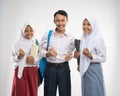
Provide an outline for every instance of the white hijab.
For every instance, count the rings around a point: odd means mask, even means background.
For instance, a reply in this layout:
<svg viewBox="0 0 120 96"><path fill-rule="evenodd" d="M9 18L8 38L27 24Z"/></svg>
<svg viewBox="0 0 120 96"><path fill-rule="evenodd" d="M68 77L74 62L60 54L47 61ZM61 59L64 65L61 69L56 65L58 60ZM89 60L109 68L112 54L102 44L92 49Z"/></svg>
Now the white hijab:
<svg viewBox="0 0 120 96"><path fill-rule="evenodd" d="M25 28L29 25L32 27L32 28L34 32L34 29L32 25L32 24L26 24L22 27L24 28L22 29L20 37L14 48L14 54L18 55L19 48L20 49L21 49L25 52L25 56L18 62L17 61L18 69L18 77L21 78L22 76L23 71L24 67L25 65L26 67L26 57L30 54L31 46L34 42L33 37L30 39L26 39L25 36L24 31L25 33Z"/></svg>
<svg viewBox="0 0 120 96"><path fill-rule="evenodd" d="M90 34L86 35L83 33L80 46L80 56L81 54L80 59L80 68L81 76L83 76L85 72L86 72L91 61L89 58L84 55L83 54L83 50L84 48L88 48L90 53L92 53L92 52L95 47L97 43L98 42L100 42L98 41L102 39L101 36L100 30L98 26L96 21L92 18L91 17L87 17L85 18L84 19L84 20L87 19L91 25L92 27L92 32Z"/></svg>

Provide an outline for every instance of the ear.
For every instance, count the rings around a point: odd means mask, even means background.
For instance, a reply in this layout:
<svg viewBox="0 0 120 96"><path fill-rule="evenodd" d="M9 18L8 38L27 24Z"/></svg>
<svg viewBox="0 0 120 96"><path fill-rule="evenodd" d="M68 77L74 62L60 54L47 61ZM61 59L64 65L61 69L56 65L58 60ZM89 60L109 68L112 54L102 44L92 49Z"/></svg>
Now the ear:
<svg viewBox="0 0 120 96"><path fill-rule="evenodd" d="M66 18L66 22L68 23L68 18Z"/></svg>

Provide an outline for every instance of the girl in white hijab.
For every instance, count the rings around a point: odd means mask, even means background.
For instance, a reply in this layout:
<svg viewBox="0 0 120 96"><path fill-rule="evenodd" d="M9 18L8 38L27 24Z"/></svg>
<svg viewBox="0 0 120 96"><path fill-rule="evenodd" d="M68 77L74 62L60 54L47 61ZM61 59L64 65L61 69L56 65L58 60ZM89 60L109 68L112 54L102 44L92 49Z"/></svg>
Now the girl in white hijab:
<svg viewBox="0 0 120 96"><path fill-rule="evenodd" d="M100 30L96 22L93 18L89 17L85 17L87 18L84 18L82 26L83 32L83 33L80 45L80 65L77 69L81 68L80 69L80 71L82 83L82 96L105 96L104 83L103 76L102 72L101 63L104 63L106 59L106 48L100 32Z"/></svg>
<svg viewBox="0 0 120 96"><path fill-rule="evenodd" d="M14 68L15 66L15 72L13 80L12 93L12 95L10 96L37 96L38 84L38 67L37 62L38 62L35 57L31 56L31 51L32 45L35 45L33 38L34 33L34 29L32 25L30 24L25 24L21 33L21 35L19 39L16 43L12 52L12 54L13 60L15 64Z"/></svg>

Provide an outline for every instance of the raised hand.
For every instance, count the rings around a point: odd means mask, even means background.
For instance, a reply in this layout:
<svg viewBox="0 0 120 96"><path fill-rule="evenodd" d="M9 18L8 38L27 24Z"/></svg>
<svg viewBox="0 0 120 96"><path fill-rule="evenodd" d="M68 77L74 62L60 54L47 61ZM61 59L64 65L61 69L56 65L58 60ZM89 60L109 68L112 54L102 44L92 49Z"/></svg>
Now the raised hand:
<svg viewBox="0 0 120 96"><path fill-rule="evenodd" d="M45 55L48 57L52 56L55 57L57 56L57 53L55 49L54 48L50 48L52 49L49 49L47 54Z"/></svg>
<svg viewBox="0 0 120 96"><path fill-rule="evenodd" d="M34 64L34 57L32 56L28 56L26 59L26 63L29 64Z"/></svg>
<svg viewBox="0 0 120 96"><path fill-rule="evenodd" d="M92 53L90 53L88 48L86 48L83 50L83 54L88 57L88 58L93 59L92 55L90 54Z"/></svg>
<svg viewBox="0 0 120 96"><path fill-rule="evenodd" d="M72 53L68 53L65 57L65 60L68 61L72 59Z"/></svg>
<svg viewBox="0 0 120 96"><path fill-rule="evenodd" d="M80 56L80 52L76 51L74 53L74 57L77 58Z"/></svg>
<svg viewBox="0 0 120 96"><path fill-rule="evenodd" d="M83 50L83 54L87 56L88 56L89 52L89 50L90 49L86 48Z"/></svg>
<svg viewBox="0 0 120 96"><path fill-rule="evenodd" d="M24 57L25 53L22 49L19 49L18 53L19 51L18 59L22 59Z"/></svg>

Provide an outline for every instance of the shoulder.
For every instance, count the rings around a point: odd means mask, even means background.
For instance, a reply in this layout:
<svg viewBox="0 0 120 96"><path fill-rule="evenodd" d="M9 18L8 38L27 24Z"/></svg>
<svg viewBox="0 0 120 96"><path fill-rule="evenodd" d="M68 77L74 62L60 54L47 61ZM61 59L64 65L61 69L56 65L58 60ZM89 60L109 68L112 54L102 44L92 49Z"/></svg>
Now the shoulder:
<svg viewBox="0 0 120 96"><path fill-rule="evenodd" d="M67 37L73 40L77 39L73 36L75 35L69 34L67 34Z"/></svg>
<svg viewBox="0 0 120 96"><path fill-rule="evenodd" d="M105 45L105 43L103 39L98 39L100 40L96 40L96 44L99 45Z"/></svg>
<svg viewBox="0 0 120 96"><path fill-rule="evenodd" d="M70 38L76 38L74 36L70 31L66 30L65 33L66 36Z"/></svg>
<svg viewBox="0 0 120 96"><path fill-rule="evenodd" d="M44 36L48 36L49 32L52 32L52 35L55 31L51 29L49 30L47 30L44 34Z"/></svg>
<svg viewBox="0 0 120 96"><path fill-rule="evenodd" d="M96 41L97 43L96 44L96 48L102 50L106 50L106 46L104 41L105 40L101 39Z"/></svg>

